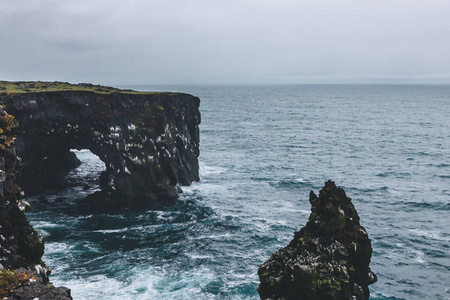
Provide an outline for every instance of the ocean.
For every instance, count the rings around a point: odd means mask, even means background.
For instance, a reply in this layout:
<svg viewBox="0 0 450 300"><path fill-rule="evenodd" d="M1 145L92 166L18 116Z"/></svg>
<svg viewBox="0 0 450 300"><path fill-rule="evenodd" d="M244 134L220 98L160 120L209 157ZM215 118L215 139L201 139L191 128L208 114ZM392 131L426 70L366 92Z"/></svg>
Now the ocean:
<svg viewBox="0 0 450 300"><path fill-rule="evenodd" d="M57 286L63 285L71 288L74 299L259 299L256 289L259 283L257 268L278 249L287 245L293 237L293 233L305 225L310 212L309 191L318 192L329 178L341 186L352 200L372 241L373 253L371 268L378 276L378 282L370 286L372 300L423 299L450 299L450 86L414 85L244 85L236 86L125 86L140 90L173 91L190 93L201 98L200 153L201 181L185 188L179 200L169 205L156 205L149 208L100 211L77 206L78 201L98 189L99 175L105 165L88 150L75 151L83 165L61 177L61 187L29 198L34 210L27 215L33 225L46 241L44 260L53 270L51 281Z"/></svg>

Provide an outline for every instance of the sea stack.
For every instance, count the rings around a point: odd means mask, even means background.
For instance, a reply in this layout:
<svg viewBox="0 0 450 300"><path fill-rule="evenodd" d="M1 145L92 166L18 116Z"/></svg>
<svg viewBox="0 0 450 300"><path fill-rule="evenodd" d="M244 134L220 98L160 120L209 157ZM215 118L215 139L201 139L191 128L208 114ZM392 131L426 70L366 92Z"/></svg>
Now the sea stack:
<svg viewBox="0 0 450 300"><path fill-rule="evenodd" d="M371 242L365 229L359 222L359 217L351 201L342 188L336 186L333 181L328 181L320 192L318 198L312 191L310 194L311 212L308 223L299 231L295 233L294 238L287 247L281 249L259 268L258 273L261 283L258 289L261 299L347 300L369 300L369 285L376 282L377 278L369 266L372 253Z"/></svg>

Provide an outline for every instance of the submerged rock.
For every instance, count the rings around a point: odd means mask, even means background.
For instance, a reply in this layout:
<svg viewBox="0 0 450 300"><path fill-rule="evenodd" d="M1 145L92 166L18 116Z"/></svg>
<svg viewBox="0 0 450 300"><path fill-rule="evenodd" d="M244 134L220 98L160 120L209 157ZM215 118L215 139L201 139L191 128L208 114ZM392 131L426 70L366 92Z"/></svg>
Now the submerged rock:
<svg viewBox="0 0 450 300"><path fill-rule="evenodd" d="M329 300L369 300L369 285L377 281L377 277L370 269L369 265L372 253L371 242L365 229L359 222L359 217L350 199L346 195L343 189L336 186L334 182L328 181L320 192L318 198L312 191L310 194L311 214L305 227L295 233L294 238L287 247L281 249L259 268L258 273L261 283L258 289L261 299L288 299Z"/></svg>

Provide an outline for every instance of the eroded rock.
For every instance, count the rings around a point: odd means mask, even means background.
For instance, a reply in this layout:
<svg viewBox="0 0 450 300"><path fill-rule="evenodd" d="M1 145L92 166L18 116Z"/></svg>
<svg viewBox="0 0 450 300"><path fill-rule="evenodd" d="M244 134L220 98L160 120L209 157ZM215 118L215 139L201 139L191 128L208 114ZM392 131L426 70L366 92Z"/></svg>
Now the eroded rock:
<svg viewBox="0 0 450 300"><path fill-rule="evenodd" d="M22 268L20 268L15 270L9 271L4 270L0 271L0 296L4 300L14 299L17 300L29 300L33 299L46 300L68 300L72 299L70 289L63 287L54 287L53 285L46 283L43 277L37 272Z"/></svg>
<svg viewBox="0 0 450 300"><path fill-rule="evenodd" d="M15 118L4 110L4 107L0 105L0 201L1 205L0 214L0 299L71 299L69 288L56 288L50 285L48 277L50 270L41 259L44 252L44 242L42 237L37 234L24 215L24 212L30 205L21 199L22 195L21 189L18 183L18 179L20 172L20 161L16 155L15 142L18 124Z"/></svg>
<svg viewBox="0 0 450 300"><path fill-rule="evenodd" d="M295 233L294 238L287 247L281 249L259 268L258 273L261 283L258 289L261 299L288 299L329 300L369 300L369 291L368 286L377 280L376 276L370 269L369 265L372 253L371 242L365 229L359 224L360 219L350 199L346 195L343 189L336 186L334 182L328 181L320 192L318 198L312 191L310 194L311 214L305 227Z"/></svg>
<svg viewBox="0 0 450 300"><path fill-rule="evenodd" d="M15 116L20 125L17 135L17 153L23 160L21 187L29 194L49 187L49 183L54 182L63 170L76 166L77 161L69 149L88 149L105 163L106 173L103 180L109 201L105 206L127 206L159 200L177 199L180 185L188 185L198 180L199 132L200 115L198 98L187 94L167 93L151 93L113 92L108 94L85 91L67 91L12 93L0 93L0 100L9 112ZM96 205L102 203L95 200Z"/></svg>

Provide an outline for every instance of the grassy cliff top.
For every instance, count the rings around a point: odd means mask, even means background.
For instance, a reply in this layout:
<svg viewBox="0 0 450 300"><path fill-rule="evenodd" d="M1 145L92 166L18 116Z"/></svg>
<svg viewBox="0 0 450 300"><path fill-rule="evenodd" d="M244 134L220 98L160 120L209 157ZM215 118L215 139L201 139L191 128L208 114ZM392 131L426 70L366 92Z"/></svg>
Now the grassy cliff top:
<svg viewBox="0 0 450 300"><path fill-rule="evenodd" d="M160 92L140 92L128 89L125 90L106 86L96 85L90 84L88 83L72 84L65 82L43 82L39 81L19 82L0 81L0 93L21 93L44 92L69 91L87 91L96 93L101 94L122 93L129 94L154 94Z"/></svg>

